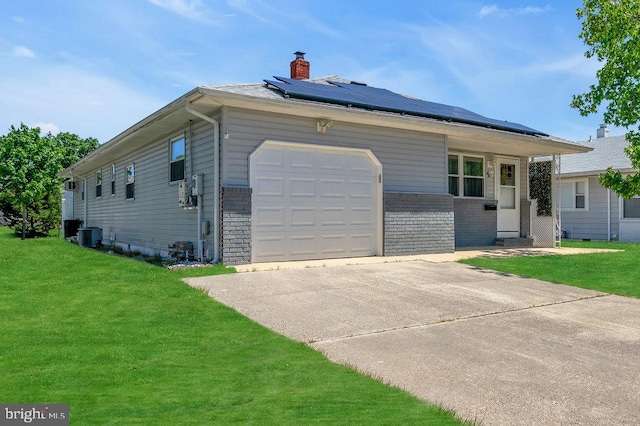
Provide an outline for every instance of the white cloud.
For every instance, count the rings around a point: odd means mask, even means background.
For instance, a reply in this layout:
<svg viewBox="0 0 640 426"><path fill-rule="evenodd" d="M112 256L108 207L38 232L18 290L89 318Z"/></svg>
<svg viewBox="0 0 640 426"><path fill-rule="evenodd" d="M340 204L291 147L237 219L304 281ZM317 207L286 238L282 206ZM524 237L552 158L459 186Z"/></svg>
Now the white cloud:
<svg viewBox="0 0 640 426"><path fill-rule="evenodd" d="M513 8L501 8L495 4L488 6L483 6L481 10L477 14L479 18L483 18L492 15L496 15L503 18L515 15L536 15L552 11L554 9L549 5L542 7L532 6L528 6Z"/></svg>
<svg viewBox="0 0 640 426"><path fill-rule="evenodd" d="M19 24L23 24L25 21L23 17L19 16L13 16L12 19L15 22Z"/></svg>
<svg viewBox="0 0 640 426"><path fill-rule="evenodd" d="M17 69L0 80L0 91L3 95L0 99L0 134L12 125L18 125L22 122L41 126L49 130L67 131L85 137L96 137L103 143L164 105L169 100L154 97L135 87L129 87L123 83L104 76L84 71L76 65L60 66L46 64L25 69Z"/></svg>
<svg viewBox="0 0 640 426"><path fill-rule="evenodd" d="M16 56L21 57L34 58L35 56L34 52L26 47L22 46L15 46L13 49L13 55Z"/></svg>
<svg viewBox="0 0 640 426"><path fill-rule="evenodd" d="M596 72L600 67L600 63L594 59L589 59L581 54L577 54L566 58L557 59L547 62L539 62L522 70L525 72L532 73L562 73L585 77L595 77Z"/></svg>
<svg viewBox="0 0 640 426"><path fill-rule="evenodd" d="M240 11L245 14L250 16L268 25L279 28L282 27L277 22L273 20L266 17L264 8L268 12L270 8L261 2L257 2L257 6L258 6L264 10L258 12L258 8L251 5L245 0L227 0L228 5Z"/></svg>
<svg viewBox="0 0 640 426"><path fill-rule="evenodd" d="M210 25L216 25L217 23L212 17L210 11L205 7L203 5L201 0L148 0L148 2L154 5L165 9L171 12L191 20Z"/></svg>
<svg viewBox="0 0 640 426"><path fill-rule="evenodd" d="M489 6L483 6L479 13L478 11L478 17L483 18L492 14L500 13L500 10L496 4Z"/></svg>
<svg viewBox="0 0 640 426"><path fill-rule="evenodd" d="M42 134L46 134L50 133L55 136L59 133L60 133L60 129L55 124L51 123L49 123L38 122L30 125L28 126L32 128L36 127L40 128Z"/></svg>

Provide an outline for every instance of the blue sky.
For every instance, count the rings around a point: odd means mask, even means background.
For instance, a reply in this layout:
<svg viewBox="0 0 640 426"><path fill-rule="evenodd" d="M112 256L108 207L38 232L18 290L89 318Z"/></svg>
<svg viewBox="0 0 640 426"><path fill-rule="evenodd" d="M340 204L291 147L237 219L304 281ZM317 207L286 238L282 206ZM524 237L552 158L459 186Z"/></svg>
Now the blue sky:
<svg viewBox="0 0 640 426"><path fill-rule="evenodd" d="M594 136L603 116L582 117L569 106L571 96L585 91L594 83L598 62L584 58L585 47L579 37L580 23L574 14L581 1L476 1L340 0L26 0L2 3L0 9L0 135L21 122L55 132L65 131L106 141L198 85L259 82L274 75L287 76L294 51L303 50L311 64L311 77L336 75L428 100L463 107L488 117L517 122L560 137L579 141ZM612 135L622 134L624 130L612 128Z"/></svg>

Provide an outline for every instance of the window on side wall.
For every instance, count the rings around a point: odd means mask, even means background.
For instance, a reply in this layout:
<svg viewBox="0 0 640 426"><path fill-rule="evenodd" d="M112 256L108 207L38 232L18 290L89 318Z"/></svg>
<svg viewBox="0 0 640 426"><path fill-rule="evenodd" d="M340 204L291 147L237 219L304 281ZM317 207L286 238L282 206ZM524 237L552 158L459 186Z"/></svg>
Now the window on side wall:
<svg viewBox="0 0 640 426"><path fill-rule="evenodd" d="M111 195L115 195L116 191L116 167L114 163L111 167Z"/></svg>
<svg viewBox="0 0 640 426"><path fill-rule="evenodd" d="M100 170L96 172L96 196L97 198L102 196L102 171Z"/></svg>
<svg viewBox="0 0 640 426"><path fill-rule="evenodd" d="M623 207L622 211L623 219L640 219L640 197L636 197L629 199L622 199Z"/></svg>
<svg viewBox="0 0 640 426"><path fill-rule="evenodd" d="M135 167L134 163L132 163L126 167L126 185L125 189L126 195L126 199L134 199L135 193Z"/></svg>
<svg viewBox="0 0 640 426"><path fill-rule="evenodd" d="M172 182L184 180L185 174L185 140L184 136L170 141L170 182Z"/></svg>
<svg viewBox="0 0 640 426"><path fill-rule="evenodd" d="M460 154L448 154L448 189L450 194L457 197L467 197L480 198L484 197L484 158L470 155Z"/></svg>
<svg viewBox="0 0 640 426"><path fill-rule="evenodd" d="M584 211L588 210L588 179L580 179L582 180L566 181L560 183L560 207L564 210L573 210Z"/></svg>

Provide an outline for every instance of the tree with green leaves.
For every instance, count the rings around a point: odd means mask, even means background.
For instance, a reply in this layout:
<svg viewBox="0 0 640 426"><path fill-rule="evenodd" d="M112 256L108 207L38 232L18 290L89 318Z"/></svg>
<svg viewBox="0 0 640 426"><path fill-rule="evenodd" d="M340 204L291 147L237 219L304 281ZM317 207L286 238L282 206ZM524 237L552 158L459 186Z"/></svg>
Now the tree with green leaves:
<svg viewBox="0 0 640 426"><path fill-rule="evenodd" d="M18 128L11 126L9 133L0 137L0 201L0 208L6 216L10 225L22 238L40 236L45 236L60 224L60 215L62 181L57 174L97 147L98 143L95 138L81 139L76 135L68 133L61 133L55 136L50 134L42 135L38 127L30 128L22 123Z"/></svg>
<svg viewBox="0 0 640 426"><path fill-rule="evenodd" d="M596 72L597 84L591 85L587 93L574 96L571 105L584 116L596 113L601 105L605 105L604 118L605 123L627 128L637 127L637 130L629 130L626 136L629 144L625 151L635 169L640 169L640 2L636 0L584 0L584 7L577 10L577 17L582 20L582 30L579 36L589 48L584 55L588 58L596 57L603 67ZM610 168L600 176L600 181L604 187L612 189L622 198L629 198L640 194L640 176L636 174L623 176L620 172Z"/></svg>

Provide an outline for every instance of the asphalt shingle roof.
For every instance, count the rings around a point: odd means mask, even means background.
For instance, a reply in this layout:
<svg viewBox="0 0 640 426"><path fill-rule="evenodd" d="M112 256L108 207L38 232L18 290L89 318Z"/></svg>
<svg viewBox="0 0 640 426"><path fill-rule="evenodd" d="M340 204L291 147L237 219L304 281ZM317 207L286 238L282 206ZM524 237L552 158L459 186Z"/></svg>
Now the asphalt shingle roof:
<svg viewBox="0 0 640 426"><path fill-rule="evenodd" d="M561 173L596 173L604 171L610 166L617 170L627 170L632 168L630 159L625 154L624 149L628 144L624 135L622 136L597 138L587 141L577 142L583 145L591 147L594 150L586 153L562 155L561 162Z"/></svg>

